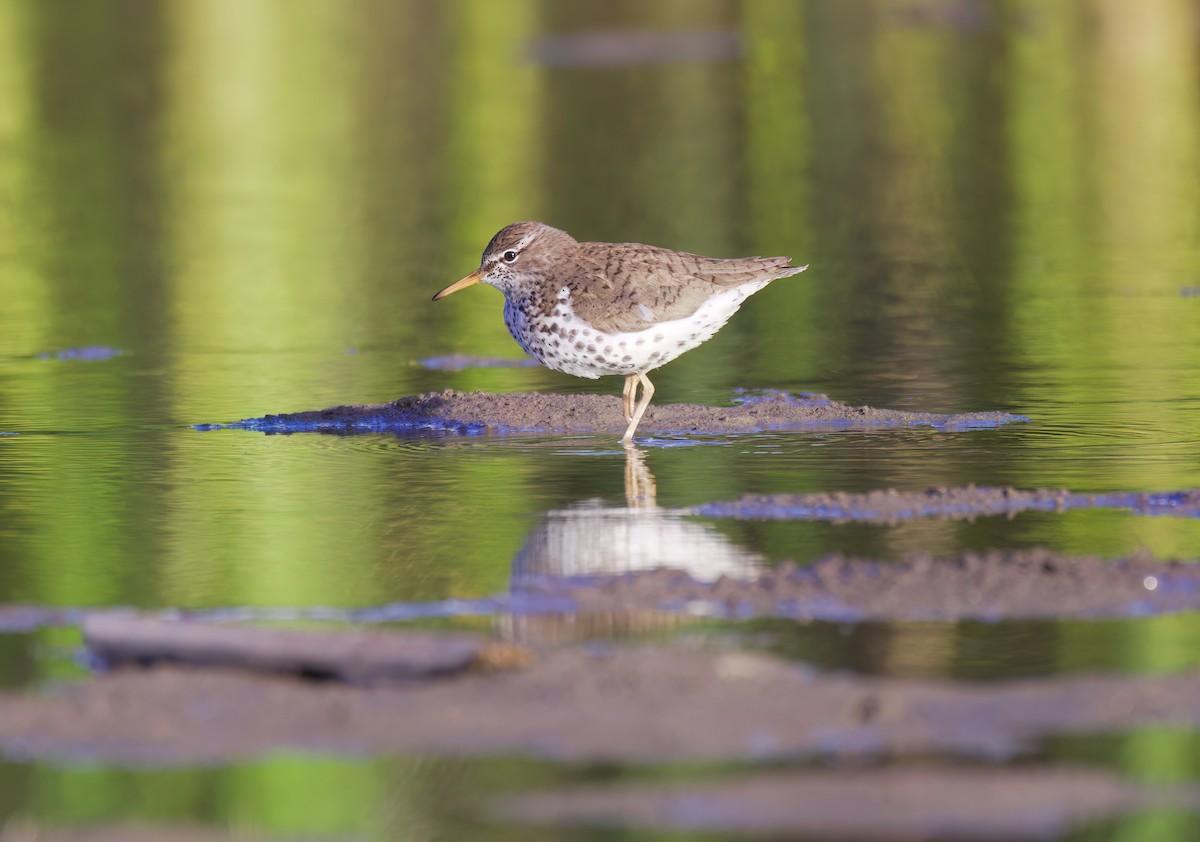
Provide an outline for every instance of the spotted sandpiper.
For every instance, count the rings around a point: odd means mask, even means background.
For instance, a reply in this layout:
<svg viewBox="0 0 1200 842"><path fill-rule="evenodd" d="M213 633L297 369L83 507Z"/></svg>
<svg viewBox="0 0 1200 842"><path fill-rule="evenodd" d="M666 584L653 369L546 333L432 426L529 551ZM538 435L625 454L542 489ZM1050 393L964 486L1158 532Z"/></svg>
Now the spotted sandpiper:
<svg viewBox="0 0 1200 842"><path fill-rule="evenodd" d="M621 441L629 443L655 392L647 374L712 337L751 295L773 281L803 272L808 266L791 266L789 257L717 259L640 244L579 242L565 232L539 222L517 222L504 228L488 243L478 269L434 295L434 301L480 282L496 287L505 295L504 321L515 340L533 358L550 369L592 379L605 375L624 375L623 408L628 427Z"/></svg>

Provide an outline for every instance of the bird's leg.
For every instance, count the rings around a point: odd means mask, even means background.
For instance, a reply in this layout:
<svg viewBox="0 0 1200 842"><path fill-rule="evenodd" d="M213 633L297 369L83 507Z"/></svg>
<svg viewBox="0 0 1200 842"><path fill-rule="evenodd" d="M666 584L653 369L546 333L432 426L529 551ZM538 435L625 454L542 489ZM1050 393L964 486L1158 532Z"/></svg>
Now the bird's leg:
<svg viewBox="0 0 1200 842"><path fill-rule="evenodd" d="M621 442L632 442L633 435L649 404L654 393L654 386L645 374L639 373L635 375L642 386L642 395L628 427Z"/></svg>
<svg viewBox="0 0 1200 842"><path fill-rule="evenodd" d="M627 422L631 420L636 399L637 379L637 375L632 374L626 376L623 394L623 405L624 417Z"/></svg>

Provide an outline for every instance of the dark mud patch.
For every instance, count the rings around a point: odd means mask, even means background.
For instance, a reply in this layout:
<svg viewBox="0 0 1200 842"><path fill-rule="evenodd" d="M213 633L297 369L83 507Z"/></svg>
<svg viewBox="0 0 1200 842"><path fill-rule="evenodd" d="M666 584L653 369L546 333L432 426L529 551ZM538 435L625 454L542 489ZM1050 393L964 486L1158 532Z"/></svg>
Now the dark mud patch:
<svg viewBox="0 0 1200 842"><path fill-rule="evenodd" d="M0 842L300 842L301 837L305 842L351 842L351 837L335 837L306 833L303 837L287 836L259 836L242 830L226 832L202 827L141 824L101 825L86 827L67 827L37 824L10 818L0 830Z"/></svg>
<svg viewBox="0 0 1200 842"><path fill-rule="evenodd" d="M102 361L121 356L126 353L119 349L97 345L89 345L73 348L62 349L50 352L44 352L37 355L37 359L44 360L69 361Z"/></svg>
<svg viewBox="0 0 1200 842"><path fill-rule="evenodd" d="M781 772L690 784L580 788L519 795L498 806L499 816L537 824L601 826L772 834L804 834L804 838L933 840L954 839L1054 839L1082 822L1153 808L1194 808L1200 799L1194 787L1145 787L1099 771L1067 768L989 768L933 765L915 768Z"/></svg>
<svg viewBox="0 0 1200 842"><path fill-rule="evenodd" d="M50 608L30 605L0 605L0 633L22 633L45 627L78 624L84 616L83 610Z"/></svg>
<svg viewBox="0 0 1200 842"><path fill-rule="evenodd" d="M1117 492L1104 494L1086 494L1050 489L1021 490L1009 487L967 487L933 488L922 491L881 490L864 493L836 493L749 495L735 501L715 502L673 511L678 514L750 520L797 520L852 521L887 524L920 518L971 519L981 516L1012 515L1028 511L1061 512L1077 509L1121 509L1144 515L1200 517L1200 490L1190 490L1156 493Z"/></svg>
<svg viewBox="0 0 1200 842"><path fill-rule="evenodd" d="M464 434L534 432L622 434L626 426L619 397L581 394L508 393L504 394L446 391L402 398L387 404L337 406L323 410L265 416L226 424L201 424L196 429L245 429L271 433L321 432L344 433L363 431L406 433L442 431ZM689 404L651 405L639 428L639 432L721 434L789 430L824 431L881 427L930 427L943 430L991 428L1029 418L1002 412L963 413L951 415L849 406L820 395L798 397L784 393L769 393L733 406L717 407Z"/></svg>
<svg viewBox="0 0 1200 842"><path fill-rule="evenodd" d="M1045 549L1012 552L984 551L942 560L919 554L899 563L829 556L801 568L788 562L749 581L723 577L714 582L699 582L681 571L669 569L604 577L532 577L514 582L514 588L546 600L569 600L579 612L662 611L732 618L768 616L848 622L874 620L985 620L1082 617L1135 617L1200 610L1200 565L1139 555L1114 560L1064 555Z"/></svg>
<svg viewBox="0 0 1200 842"><path fill-rule="evenodd" d="M681 32L661 32L612 30L548 36L532 40L527 46L527 60L536 66L547 67L621 67L650 64L736 60L743 52L739 32L728 30Z"/></svg>
<svg viewBox="0 0 1200 842"><path fill-rule="evenodd" d="M458 354L453 354L426 358L419 361L419 365L430 370L445 371L460 371L472 368L517 368L536 367L540 364L530 358L516 359L487 357Z"/></svg>
<svg viewBox="0 0 1200 842"><path fill-rule="evenodd" d="M403 635L378 632L327 633L265 628L246 629L234 626L168 621L113 614L96 614L85 618L82 627L85 642L93 656L106 666L145 665L163 662L202 666L215 665L286 674L321 680L338 680L353 683L403 682L449 675L469 670L523 665L530 656L518 647L494 643L475 636L411 632Z"/></svg>
<svg viewBox="0 0 1200 842"><path fill-rule="evenodd" d="M1137 554L1115 559L1065 555L1041 548L1010 552L988 551L941 559L918 553L898 562L829 555L802 567L788 561L765 572L740 560L723 568L700 562L686 570L674 567L614 573L584 571L587 565L552 570L527 554L528 546L515 560L510 591L476 600L455 599L427 602L398 602L362 608L213 608L184 615L196 626L253 621L309 621L371 625L440 618L485 617L543 617L547 615L605 615L612 618L669 615L728 619L773 618L859 623L868 621L1077 619L1084 618L1135 618L1200 611L1200 564ZM39 627L83 624L86 631L128 614L78 609L44 609L0 606L0 633L31 631ZM206 663L201 645L197 656L179 659ZM383 670L387 667L363 662L359 667ZM299 659L307 644L297 643ZM337 652L321 656L336 661Z"/></svg>
<svg viewBox="0 0 1200 842"><path fill-rule="evenodd" d="M989 29L993 24L992 14L988 4L980 0L951 0L947 2L933 0L933 2L917 2L905 4L896 4L885 19L893 26L904 28L931 29L943 29L962 34L976 33Z"/></svg>
<svg viewBox="0 0 1200 842"><path fill-rule="evenodd" d="M361 608L216 608L186 613L183 618L193 625L196 654L176 659L206 664L205 648L229 646L225 631L206 639L205 625L244 622L333 622L366 625L473 616L524 618L572 616L583 624L590 617L667 619L668 615L729 619L774 618L845 623L884 621L983 621L1096 618L1134 618L1200 611L1200 564L1139 554L1116 559L1064 555L1044 548L1020 551L981 551L942 559L918 553L898 562L829 555L802 567L786 561L770 571L757 571L741 559L720 568L700 562L689 569L668 568L612 573L552 569L527 554L527 546L515 560L510 591L489 597L421 602L399 602ZM128 612L0 606L0 632L27 632L41 627L82 624L98 643L107 631ZM341 650L324 653L301 640L294 641L296 671L336 672ZM409 653L397 650L395 664L365 662L349 666L383 677L390 668L402 672ZM133 647L127 660L139 660Z"/></svg>
<svg viewBox="0 0 1200 842"><path fill-rule="evenodd" d="M80 683L56 686L38 694L0 693L0 749L11 758L84 758L137 765L209 763L258 756L284 748L375 755L401 752L458 755L521 755L576 762L761 761L947 755L995 760L1013 757L1049 734L1111 732L1149 726L1193 727L1200 715L1200 671L1153 676L1088 675L968 684L823 673L770 655L678 643L673 645L541 647L525 664L510 669L465 671L397 684L367 686L262 673L241 667L169 665L117 669Z"/></svg>

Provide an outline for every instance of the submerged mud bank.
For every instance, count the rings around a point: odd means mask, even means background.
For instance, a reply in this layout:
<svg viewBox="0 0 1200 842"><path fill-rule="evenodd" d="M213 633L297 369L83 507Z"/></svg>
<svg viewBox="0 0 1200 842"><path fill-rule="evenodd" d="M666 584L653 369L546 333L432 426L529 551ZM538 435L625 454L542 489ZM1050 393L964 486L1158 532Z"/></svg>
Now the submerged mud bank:
<svg viewBox="0 0 1200 842"><path fill-rule="evenodd" d="M1079 768L985 768L930 764L916 768L902 767L834 771L814 770L739 775L690 783L577 787L518 795L496 805L497 816L538 824L722 831L759 834L804 834L804 838L936 840L989 839L1053 839L1085 820L1156 808L1194 809L1200 798L1195 786L1157 787L1136 784L1107 773Z"/></svg>
<svg viewBox="0 0 1200 842"><path fill-rule="evenodd" d="M102 824L79 827L35 823L11 818L0 830L0 842L105 842L296 842L295 836L266 836L256 835L242 829L226 831L201 826L160 824L149 822L136 822L129 824ZM348 842L347 837L306 834L303 838L305 842Z"/></svg>
<svg viewBox="0 0 1200 842"><path fill-rule="evenodd" d="M335 680L358 684L395 683L447 676L469 671L525 666L530 656L520 647L488 641L476 636L414 632L396 634L380 632L316 633L266 628L247 629L229 625L181 622L116 614L98 614L85 618L81 628L92 656L108 667L165 662L198 666L235 666L261 673L278 673L323 680Z"/></svg>
<svg viewBox="0 0 1200 842"><path fill-rule="evenodd" d="M536 367L540 364L530 358L508 358L486 357L462 354L450 354L448 355L430 357L419 360L418 364L424 368L437 371L460 371L472 368L517 368Z"/></svg>
<svg viewBox="0 0 1200 842"><path fill-rule="evenodd" d="M880 490L863 493L836 493L748 495L738 500L717 502L673 510L677 514L750 520L817 520L892 523L919 518L966 519L992 515L1013 515L1028 511L1063 512L1076 509L1124 509L1137 514L1184 517L1200 517L1200 489L1155 493L1116 492L1104 494L1083 494L1061 489L1022 490L1010 487L967 487L933 488L921 491Z"/></svg>
<svg viewBox="0 0 1200 842"><path fill-rule="evenodd" d="M620 624L633 617L640 626L655 619L670 627L672 617L729 619L772 618L843 623L927 621L1134 618L1200 611L1200 562L1160 559L1146 552L1115 559L1066 555L1042 548L1019 551L980 551L942 558L916 553L899 562L828 555L801 567L786 561L768 570L742 561L714 568L710 559L689 566L587 571L586 565L546 566L527 544L514 560L510 590L485 597L390 603L359 608L322 607L214 608L185 613L170 610L159 619L185 618L198 626L189 638L197 653L177 660L206 663L205 649L226 647L228 637L213 630L209 639L199 633L205 624L239 622L339 622L368 626L437 618L489 616L513 620L570 617L584 625L601 616ZM99 642L105 636L97 630L112 629L116 640L123 635L121 620L130 613L119 609L47 609L31 606L0 606L0 634L27 632L43 627L80 625ZM289 655L316 673L339 674L340 649L328 654L319 651ZM366 675L386 675L389 666L356 662L348 666ZM505 657L497 652L473 653L468 646L462 663ZM563 548L563 542L538 542L538 550Z"/></svg>
<svg viewBox="0 0 1200 842"><path fill-rule="evenodd" d="M420 752L462 755L517 754L572 762L757 761L827 757L941 754L983 759L1009 758L1051 733L1112 731L1152 725L1191 726L1200 718L1200 671L1155 676L1083 675L973 684L826 673L770 655L690 644L541 646L501 669L474 669L449 673L413 670L404 683L366 685L261 671L235 661L197 666L174 665L169 642L144 667L125 667L41 694L0 693L0 749L10 756L30 758L82 757L132 764L183 764L251 757L285 748L373 754ZM259 630L242 627L243 651L257 649ZM338 632L308 634L335 638L325 648L338 648Z"/></svg>
<svg viewBox="0 0 1200 842"><path fill-rule="evenodd" d="M983 682L869 676L818 670L797 661L695 640L642 644L507 644L482 635L403 631L304 631L149 619L128 615L88 617L83 628L94 661L106 670L80 682L46 686L35 692L0 691L0 754L25 761L82 761L151 768L220 764L294 751L370 756L405 754L469 757L528 757L575 764L737 764L665 785L652 776L609 786L505 792L491 804L490 819L519 824L598 825L882 839L1053 839L1076 824L1148 809L1197 810L1200 792L1194 785L1150 787L1108 771L1055 764L1038 756L1039 743L1056 735L1113 734L1147 728L1193 729L1200 718L1200 670L1158 675L1059 675Z"/></svg>
<svg viewBox="0 0 1200 842"><path fill-rule="evenodd" d="M1147 554L1115 559L1067 556L1044 549L1012 552L988 551L941 559L919 554L899 563L829 556L802 567L787 563L751 579L721 578L714 582L697 581L681 571L668 569L613 576L579 577L534 576L513 584L524 593L548 600L567 600L581 612L651 610L736 618L768 616L848 622L872 620L986 620L1081 617L1132 617L1200 610L1200 564L1161 560Z"/></svg>
<svg viewBox="0 0 1200 842"><path fill-rule="evenodd" d="M19 604L0 604L0 634L26 632L45 627L69 625L77 625L87 613L82 609L65 609Z"/></svg>
<svg viewBox="0 0 1200 842"><path fill-rule="evenodd" d="M295 836L261 836L240 830L226 832L202 826L145 823L122 824L100 824L83 827L33 823L11 818L0 832L0 842L295 842ZM305 842L346 842L345 836L317 836L305 834Z"/></svg>
<svg viewBox="0 0 1200 842"><path fill-rule="evenodd" d="M339 406L322 410L272 415L223 424L200 424L196 429L244 429L270 433L320 432L345 433L368 431L404 433L439 431L466 434L529 432L582 433L622 433L626 427L619 396L525 393L499 394L446 391L402 398L391 403ZM643 433L694 433L717 434L760 432L772 430L828 430L890 426L923 426L948 430L989 428L1030 419L1004 412L941 414L850 406L821 395L795 395L773 392L742 398L737 405L724 407L677 404L651 405L638 429Z"/></svg>

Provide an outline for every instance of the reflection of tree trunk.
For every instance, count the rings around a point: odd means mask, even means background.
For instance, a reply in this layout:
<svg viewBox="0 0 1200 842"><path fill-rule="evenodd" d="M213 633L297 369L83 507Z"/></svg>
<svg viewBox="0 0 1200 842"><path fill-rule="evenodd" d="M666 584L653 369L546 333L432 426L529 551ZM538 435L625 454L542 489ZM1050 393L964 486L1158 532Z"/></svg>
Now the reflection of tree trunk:
<svg viewBox="0 0 1200 842"><path fill-rule="evenodd" d="M645 464L645 452L627 444L625 448L626 461L625 466L625 493L628 508L656 508L656 484L654 476L649 471Z"/></svg>

